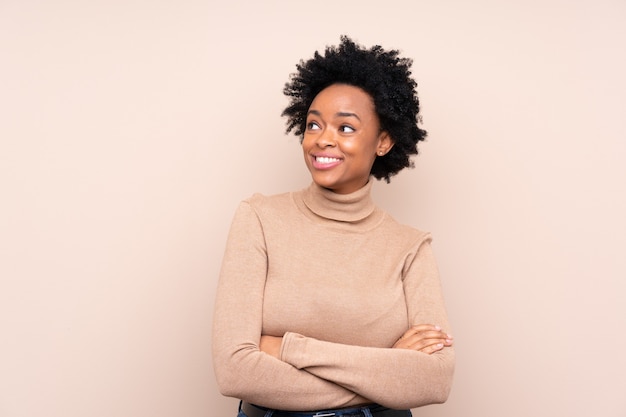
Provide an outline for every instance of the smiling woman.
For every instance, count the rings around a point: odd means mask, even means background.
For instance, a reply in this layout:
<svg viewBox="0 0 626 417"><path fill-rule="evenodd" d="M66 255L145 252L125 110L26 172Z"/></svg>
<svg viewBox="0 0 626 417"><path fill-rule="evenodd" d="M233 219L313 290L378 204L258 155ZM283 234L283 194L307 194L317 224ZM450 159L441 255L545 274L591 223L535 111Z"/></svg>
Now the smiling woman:
<svg viewBox="0 0 626 417"><path fill-rule="evenodd" d="M284 90L292 101L282 114L288 117L288 131L301 135L304 158L312 177L312 184L304 190L267 197L256 195L241 203L231 226L218 287L213 332L213 355L215 372L222 394L242 399L238 417L293 417L348 415L375 417L410 417L410 408L445 401L450 391L454 365L454 353L437 270L430 246L431 234L401 225L374 204L371 198L372 177L389 180L392 175L411 165L410 156L417 153L417 144L427 133L418 127L419 109L415 81L410 78L410 59L398 58L398 50L384 51L379 45L367 50L344 36L340 45L301 63Z"/></svg>
<svg viewBox="0 0 626 417"><path fill-rule="evenodd" d="M316 96L308 111L307 125L302 144L305 161L315 183L339 194L347 194L358 190L367 184L375 158L387 154L394 144L387 132L380 130L380 125L372 98L360 88L343 84L335 84L326 88Z"/></svg>

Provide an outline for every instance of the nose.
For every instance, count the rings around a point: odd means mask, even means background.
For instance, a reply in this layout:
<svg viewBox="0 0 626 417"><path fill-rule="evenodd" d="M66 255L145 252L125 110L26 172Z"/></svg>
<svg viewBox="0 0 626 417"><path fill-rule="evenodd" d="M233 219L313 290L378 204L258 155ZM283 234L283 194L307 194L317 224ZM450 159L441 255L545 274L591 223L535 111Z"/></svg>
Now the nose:
<svg viewBox="0 0 626 417"><path fill-rule="evenodd" d="M336 144L336 140L333 132L329 129L325 129L317 135L316 142L317 146L321 148L334 147Z"/></svg>

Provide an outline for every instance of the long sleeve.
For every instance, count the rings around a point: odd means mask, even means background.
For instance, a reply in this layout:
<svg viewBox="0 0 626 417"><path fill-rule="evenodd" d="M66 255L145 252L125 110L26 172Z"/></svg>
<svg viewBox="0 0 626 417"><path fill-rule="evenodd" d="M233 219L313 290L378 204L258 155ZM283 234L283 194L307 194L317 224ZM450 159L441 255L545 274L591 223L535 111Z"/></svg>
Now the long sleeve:
<svg viewBox="0 0 626 417"><path fill-rule="evenodd" d="M223 395L236 397L259 405L287 410L295 410L350 406L367 401L350 390L272 357L259 350L259 343L262 330L263 300L268 266L267 251L263 227L250 203L244 202L238 208L231 226L224 257L217 292L212 338L213 362L218 384Z"/></svg>
<svg viewBox="0 0 626 417"><path fill-rule="evenodd" d="M286 333L281 350L281 360L326 380L334 382L373 401L391 408L412 408L427 404L438 403L446 400L451 388L454 365L454 352L451 346L431 355L411 350L373 347L364 347L323 341L295 333ZM416 248L412 256L408 256L403 269L403 285L410 324L438 324L445 330L450 331L444 305L439 277L436 265L428 238Z"/></svg>

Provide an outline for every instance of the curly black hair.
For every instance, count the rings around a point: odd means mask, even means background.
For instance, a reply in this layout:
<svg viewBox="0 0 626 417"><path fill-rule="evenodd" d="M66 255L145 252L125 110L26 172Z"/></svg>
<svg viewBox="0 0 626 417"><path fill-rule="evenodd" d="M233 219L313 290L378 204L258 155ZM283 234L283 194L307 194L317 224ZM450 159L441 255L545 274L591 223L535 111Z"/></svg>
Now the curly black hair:
<svg viewBox="0 0 626 417"><path fill-rule="evenodd" d="M306 61L302 60L296 66L297 72L291 75L284 88L284 94L290 98L290 103L281 114L287 117L287 133L292 131L302 139L306 128L307 111L317 94L327 87L334 84L346 84L361 88L372 97L380 123L381 131L387 131L395 144L386 155L376 158L371 170L371 175L378 179L385 179L388 183L391 177L404 168L415 166L409 157L418 153L417 144L426 138L427 132L417 125L421 120L419 113L419 102L416 90L417 84L411 77L412 60L408 58L400 58L398 50L385 51L381 46L377 45L367 49L351 40L348 36L343 35L339 45L327 47L323 56L316 51L313 58Z"/></svg>

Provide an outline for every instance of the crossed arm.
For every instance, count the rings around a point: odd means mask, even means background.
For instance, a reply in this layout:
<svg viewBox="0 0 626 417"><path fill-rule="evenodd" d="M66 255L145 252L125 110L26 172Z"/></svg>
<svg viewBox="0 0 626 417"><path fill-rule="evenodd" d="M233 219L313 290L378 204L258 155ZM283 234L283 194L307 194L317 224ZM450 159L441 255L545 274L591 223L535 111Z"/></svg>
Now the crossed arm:
<svg viewBox="0 0 626 417"><path fill-rule="evenodd" d="M239 210L237 221L233 222L222 269L214 318L213 341L213 353L216 376L221 393L272 408L291 410L316 409L327 407L339 407L374 402L393 408L409 408L445 401L450 388L454 362L453 339L446 331L448 325L440 294L438 278L428 245L424 244L415 257L418 261L406 266L405 292L407 299L407 316L412 323L439 323L442 328L429 324L418 324L408 329L390 348L357 346L330 342L288 332L279 337L262 334L263 296L266 278L267 261L261 225L253 210L245 203Z"/></svg>
<svg viewBox="0 0 626 417"><path fill-rule="evenodd" d="M445 332L438 325L423 324L410 327L395 343L392 348L414 350L429 354L439 351L453 345L453 336ZM262 335L260 341L260 350L280 360L280 353L283 337L279 337L266 335Z"/></svg>

